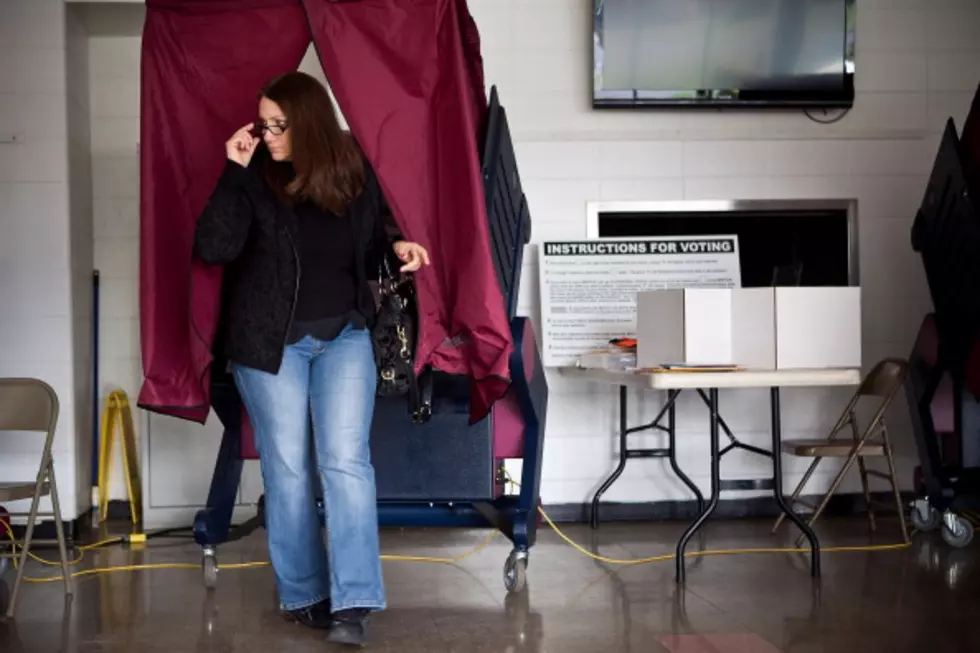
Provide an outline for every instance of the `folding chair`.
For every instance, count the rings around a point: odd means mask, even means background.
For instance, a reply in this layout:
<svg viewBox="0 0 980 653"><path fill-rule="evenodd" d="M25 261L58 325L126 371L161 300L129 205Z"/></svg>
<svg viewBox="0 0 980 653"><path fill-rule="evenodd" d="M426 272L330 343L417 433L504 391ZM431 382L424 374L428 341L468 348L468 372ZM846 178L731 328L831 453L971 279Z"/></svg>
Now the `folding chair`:
<svg viewBox="0 0 980 653"><path fill-rule="evenodd" d="M885 412L904 383L908 370L908 362L898 359L884 359L865 377L827 439L785 440L782 444L782 451L799 457L815 458L789 500L790 506L800 504L814 510L806 523L810 526L817 520L855 462L858 466L871 529L876 530L875 516L869 489L868 477L873 476L890 482L901 526L903 541L909 541L902 503L897 483L892 449L884 418ZM845 462L818 506L812 506L799 498L804 488L823 458L846 458ZM861 399L877 400L877 404L866 428L860 432L856 412ZM886 458L888 473L867 469L865 459L870 457ZM786 515L779 515L771 532L776 532ZM841 436L841 430L850 425L851 437ZM802 535L797 540L798 547L802 539Z"/></svg>
<svg viewBox="0 0 980 653"><path fill-rule="evenodd" d="M33 379L0 379L0 436L12 437L19 432L45 433L46 437L39 470L35 482L0 483L0 501L14 501L32 498L16 579L7 612L7 617L13 618L37 519L40 497L50 495L57 532L65 590L68 596L72 596L72 584L68 568L68 559L52 454L52 446L59 413L59 402L56 394L50 386L42 381ZM5 556L12 557L16 554L12 553Z"/></svg>

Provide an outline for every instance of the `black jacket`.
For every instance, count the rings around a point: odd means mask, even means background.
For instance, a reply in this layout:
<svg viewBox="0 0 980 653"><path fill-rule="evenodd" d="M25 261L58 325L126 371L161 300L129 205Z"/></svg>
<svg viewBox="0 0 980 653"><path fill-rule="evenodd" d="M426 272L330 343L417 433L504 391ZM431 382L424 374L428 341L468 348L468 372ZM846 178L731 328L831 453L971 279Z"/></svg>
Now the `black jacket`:
<svg viewBox="0 0 980 653"><path fill-rule="evenodd" d="M216 356L238 364L275 374L280 367L294 311L300 273L297 247L298 227L296 214L277 197L259 172L269 154L261 144L247 169L229 160L205 208L197 222L194 243L194 255L206 264L226 266L223 289L222 314L216 341ZM375 300L368 281L377 279L379 257L391 246L393 230L387 205L371 167L365 162L366 181L363 191L350 205L344 216L351 221L356 246L355 259L358 289L358 310L372 326L376 311Z"/></svg>

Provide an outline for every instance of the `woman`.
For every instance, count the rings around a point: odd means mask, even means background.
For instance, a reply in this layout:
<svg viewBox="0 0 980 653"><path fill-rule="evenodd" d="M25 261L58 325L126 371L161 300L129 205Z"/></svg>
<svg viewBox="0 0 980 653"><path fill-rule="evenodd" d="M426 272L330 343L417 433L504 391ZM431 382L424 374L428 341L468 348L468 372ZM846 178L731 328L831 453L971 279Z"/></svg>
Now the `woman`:
<svg viewBox="0 0 980 653"><path fill-rule="evenodd" d="M326 89L311 76L295 72L273 79L260 94L258 121L244 126L226 142L227 162L216 188L197 224L194 254L205 263L227 266L222 331L225 354L254 429L264 483L268 539L281 607L287 617L311 627L330 628L329 641L360 645L368 613L385 608L379 550L374 471L369 456L369 435L374 406L376 371L369 329L375 316L375 301L367 281L376 277L379 259L390 246L404 264L401 270L413 273L429 263L427 251L418 244L388 238L386 205L378 181L349 134L342 131ZM328 564L315 502L316 468L322 485L327 517Z"/></svg>

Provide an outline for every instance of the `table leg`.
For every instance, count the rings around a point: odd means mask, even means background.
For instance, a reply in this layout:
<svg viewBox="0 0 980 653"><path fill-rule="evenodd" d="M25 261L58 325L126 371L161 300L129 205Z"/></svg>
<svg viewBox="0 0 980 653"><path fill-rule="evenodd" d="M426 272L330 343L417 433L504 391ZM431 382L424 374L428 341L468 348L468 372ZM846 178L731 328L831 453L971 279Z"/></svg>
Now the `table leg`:
<svg viewBox="0 0 980 653"><path fill-rule="evenodd" d="M811 549L811 576L820 577L820 550L818 538L814 532L803 519L798 516L786 502L783 495L782 480L781 451L781 419L780 396L779 388L773 387L771 391L771 423L774 496L782 512L799 527L809 542Z"/></svg>
<svg viewBox="0 0 980 653"><path fill-rule="evenodd" d="M719 501L720 493L720 469L719 432L718 391L715 387L709 390L710 428L711 488L711 495L708 505L682 535L677 545L676 554L676 574L675 579L677 583L683 583L685 578L685 549L691 537L695 534L714 511Z"/></svg>
<svg viewBox="0 0 980 653"><path fill-rule="evenodd" d="M601 497L622 474L626 465L628 453L627 438L628 434L627 419L627 390L626 386L620 386L619 397L620 426L619 443L619 462L616 468L596 492L592 500L591 521L591 527L596 530L599 525L599 510Z"/></svg>
<svg viewBox="0 0 980 653"><path fill-rule="evenodd" d="M699 488L693 482L679 467L676 457L676 435L675 408L676 398L680 392L679 390L672 390L668 391L669 406L667 416L667 425L669 441L669 462L671 467L674 472L693 493L696 497L698 514L701 514L704 510L704 498Z"/></svg>

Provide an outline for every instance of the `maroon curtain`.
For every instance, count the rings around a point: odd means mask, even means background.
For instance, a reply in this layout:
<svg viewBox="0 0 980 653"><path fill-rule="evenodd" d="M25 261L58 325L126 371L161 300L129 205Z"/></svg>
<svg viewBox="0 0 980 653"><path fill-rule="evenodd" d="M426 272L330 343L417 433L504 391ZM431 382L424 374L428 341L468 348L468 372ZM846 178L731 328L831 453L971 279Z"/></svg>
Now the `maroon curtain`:
<svg viewBox="0 0 980 653"><path fill-rule="evenodd" d="M432 266L416 277L422 321L417 361L448 372L466 374L474 381L471 394L471 419L481 419L507 388L512 338L490 252L486 210L479 160L478 137L482 132L486 103L477 29L463 0L367 0L339 2L304 0L321 63L343 114L376 170L394 214L408 239L423 243L432 253Z"/></svg>
<svg viewBox="0 0 980 653"><path fill-rule="evenodd" d="M471 417L481 419L508 387L511 337L490 255L477 142L482 126L485 103L478 35L464 0L189 0L148 0L143 42L141 181L141 333L145 380L138 403L143 407L202 422L208 414L210 353L220 309L220 270L191 263L193 224L210 194L224 161L223 142L234 130L255 117L256 93L270 76L298 67L313 32L323 66L341 108L377 172L405 237L425 244L433 254L433 266L417 277L422 323L418 362L472 378Z"/></svg>
<svg viewBox="0 0 980 653"><path fill-rule="evenodd" d="M221 270L193 264L191 255L194 224L214 187L225 158L224 142L233 132L256 116L256 93L271 76L297 67L311 40L302 7L294 0L148 0L142 45L141 128L141 341L145 380L138 401L143 407L203 422L209 411L208 370L220 303Z"/></svg>

